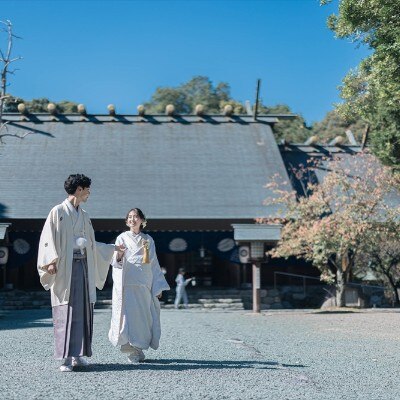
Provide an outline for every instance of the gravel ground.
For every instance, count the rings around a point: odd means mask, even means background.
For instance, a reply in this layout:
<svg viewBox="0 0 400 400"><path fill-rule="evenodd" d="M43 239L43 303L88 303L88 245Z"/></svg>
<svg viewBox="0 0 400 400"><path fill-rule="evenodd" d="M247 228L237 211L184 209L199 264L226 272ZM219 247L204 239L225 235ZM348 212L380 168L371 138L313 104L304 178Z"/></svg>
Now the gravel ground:
<svg viewBox="0 0 400 400"><path fill-rule="evenodd" d="M72 373L62 373L58 371L59 362L52 359L53 333L49 310L17 311L0 317L0 399L144 399L148 400L163 399L269 399L273 400L288 399L298 400L303 399L400 399L400 351L399 346L400 324L399 312L391 310L378 310L358 312L275 311L256 315L246 311L162 310L163 333L160 350L146 352L147 361L140 365L129 364L126 357L108 342L107 335L111 310L96 310L95 315L93 354L90 367L77 369Z"/></svg>

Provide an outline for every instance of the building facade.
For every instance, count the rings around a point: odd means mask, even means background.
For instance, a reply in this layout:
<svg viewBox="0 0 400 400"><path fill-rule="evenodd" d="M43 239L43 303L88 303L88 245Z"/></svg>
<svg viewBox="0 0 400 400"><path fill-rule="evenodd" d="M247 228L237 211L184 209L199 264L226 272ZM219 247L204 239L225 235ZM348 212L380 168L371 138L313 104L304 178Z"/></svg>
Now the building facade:
<svg viewBox="0 0 400 400"><path fill-rule="evenodd" d="M256 120L250 116L220 115L216 116L194 115L88 115L84 113L67 115L45 114L5 114L10 134L0 148L0 221L3 225L0 246L7 248L9 253L1 285L7 283L22 289L40 288L36 267L37 247L41 230L50 209L66 197L63 187L64 180L70 173L82 173L92 178L91 197L84 207L91 217L98 241L113 242L118 234L125 230L124 217L131 208L137 207L143 210L149 221L146 230L155 240L160 263L167 271L167 278L171 284L179 268L184 267L190 275L196 276L198 284L207 287L247 287L251 281L251 269L239 262L238 247L233 238L232 224L253 223L255 218L283 216L275 205L265 205L263 201L274 194L265 186L274 174L295 184L291 175L293 165L317 152L359 150L342 147L323 148L277 145L272 130L279 116L258 116ZM319 275L310 265L296 260L270 260L262 270L262 281L272 285L275 271L281 271Z"/></svg>

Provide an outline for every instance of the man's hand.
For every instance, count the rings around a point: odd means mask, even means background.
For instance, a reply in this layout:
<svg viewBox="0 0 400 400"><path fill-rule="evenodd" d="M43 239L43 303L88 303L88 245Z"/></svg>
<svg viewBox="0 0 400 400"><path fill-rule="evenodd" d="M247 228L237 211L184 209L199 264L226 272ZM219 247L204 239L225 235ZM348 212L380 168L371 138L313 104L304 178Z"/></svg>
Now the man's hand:
<svg viewBox="0 0 400 400"><path fill-rule="evenodd" d="M51 275L53 275L57 273L57 268L55 263L51 264L49 264L47 268L47 272Z"/></svg>
<svg viewBox="0 0 400 400"><path fill-rule="evenodd" d="M117 253L117 261L120 262L123 256L125 251L126 251L126 247L122 244L120 245L115 245L115 250Z"/></svg>
<svg viewBox="0 0 400 400"><path fill-rule="evenodd" d="M157 294L157 298L160 299L161 299L162 295L162 294L161 292L158 296Z"/></svg>
<svg viewBox="0 0 400 400"><path fill-rule="evenodd" d="M115 245L115 251L119 252L117 253L119 254L123 254L125 252L126 248L123 244L119 245Z"/></svg>

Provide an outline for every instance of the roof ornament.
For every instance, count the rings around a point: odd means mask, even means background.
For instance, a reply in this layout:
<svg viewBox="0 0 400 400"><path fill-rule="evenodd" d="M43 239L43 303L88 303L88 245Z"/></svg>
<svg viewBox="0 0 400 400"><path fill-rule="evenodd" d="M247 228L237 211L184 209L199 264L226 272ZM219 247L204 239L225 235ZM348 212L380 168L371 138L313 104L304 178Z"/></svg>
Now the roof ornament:
<svg viewBox="0 0 400 400"><path fill-rule="evenodd" d="M53 115L57 114L57 112L56 105L53 103L48 103L47 108L48 112Z"/></svg>
<svg viewBox="0 0 400 400"><path fill-rule="evenodd" d="M228 104L224 106L223 113L224 115L229 117L233 115L233 109L232 105Z"/></svg>
<svg viewBox="0 0 400 400"><path fill-rule="evenodd" d="M313 146L314 146L318 143L319 139L320 138L316 135L313 135L307 139L304 143L304 145Z"/></svg>
<svg viewBox="0 0 400 400"><path fill-rule="evenodd" d="M79 104L77 107L78 112L82 115L86 115L87 114L85 106L83 104Z"/></svg>
<svg viewBox="0 0 400 400"><path fill-rule="evenodd" d="M195 114L198 116L203 116L204 114L205 108L202 104L198 104L197 106L196 104L195 110Z"/></svg>
<svg viewBox="0 0 400 400"><path fill-rule="evenodd" d="M167 115L172 116L175 114L175 109L174 105L170 104L169 103L166 107L165 112Z"/></svg>
<svg viewBox="0 0 400 400"><path fill-rule="evenodd" d="M350 144L354 146L357 146L358 144L354 136L354 135L350 129L348 129L345 131L348 141L349 139Z"/></svg>
<svg viewBox="0 0 400 400"><path fill-rule="evenodd" d="M340 136L336 136L333 140L329 142L329 146L339 146L343 144L344 144L345 139L343 138L345 137L338 135Z"/></svg>
<svg viewBox="0 0 400 400"><path fill-rule="evenodd" d="M28 111L26 105L23 103L19 103L21 104L18 104L17 108L19 112L23 115L28 115Z"/></svg>
<svg viewBox="0 0 400 400"><path fill-rule="evenodd" d="M109 104L107 107L108 111L110 116L115 116L116 114L116 110L114 104Z"/></svg>

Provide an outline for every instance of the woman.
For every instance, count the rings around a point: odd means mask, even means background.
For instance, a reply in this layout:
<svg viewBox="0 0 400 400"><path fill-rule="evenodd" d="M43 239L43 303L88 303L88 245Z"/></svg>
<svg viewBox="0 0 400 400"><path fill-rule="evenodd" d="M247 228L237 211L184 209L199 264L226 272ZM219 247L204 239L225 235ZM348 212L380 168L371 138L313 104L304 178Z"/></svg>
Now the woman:
<svg viewBox="0 0 400 400"><path fill-rule="evenodd" d="M118 236L115 244L127 248L123 251L115 252L112 262L113 270L112 318L109 334L109 339L114 346L121 345L121 351L128 354L129 361L133 363L144 361L145 357L143 351L149 348L158 349L161 334L159 297L161 297L162 291L170 289L160 268L157 258L153 238L140 230L146 226L146 219L142 211L137 208L132 208L126 216L126 225L131 229Z"/></svg>

